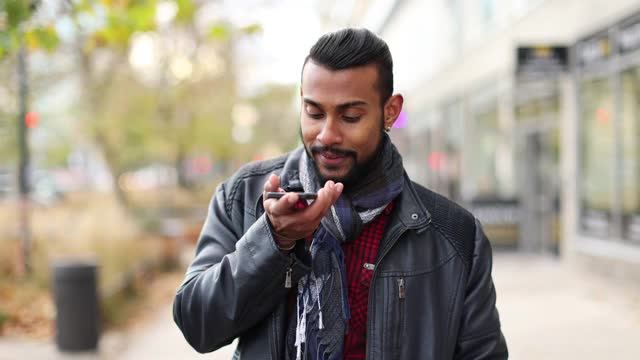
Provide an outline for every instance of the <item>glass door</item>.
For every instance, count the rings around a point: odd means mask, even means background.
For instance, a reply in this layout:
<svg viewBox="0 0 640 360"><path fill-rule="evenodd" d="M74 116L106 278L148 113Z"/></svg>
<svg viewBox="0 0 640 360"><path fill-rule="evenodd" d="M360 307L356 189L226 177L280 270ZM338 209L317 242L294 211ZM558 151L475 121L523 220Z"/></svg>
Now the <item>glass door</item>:
<svg viewBox="0 0 640 360"><path fill-rule="evenodd" d="M550 253L557 254L559 249L561 216L560 207L560 162L559 99L556 92L547 96L530 99L523 102L516 107L517 132L519 148L517 155L518 177L518 195L521 203L522 221L519 247L525 251Z"/></svg>
<svg viewBox="0 0 640 360"><path fill-rule="evenodd" d="M608 238L612 229L612 215L615 160L614 134L612 104L612 92L607 78L595 78L581 82L580 90L580 146L580 161L579 166L581 177L580 199L581 207L581 217L580 224L583 231L591 235Z"/></svg>

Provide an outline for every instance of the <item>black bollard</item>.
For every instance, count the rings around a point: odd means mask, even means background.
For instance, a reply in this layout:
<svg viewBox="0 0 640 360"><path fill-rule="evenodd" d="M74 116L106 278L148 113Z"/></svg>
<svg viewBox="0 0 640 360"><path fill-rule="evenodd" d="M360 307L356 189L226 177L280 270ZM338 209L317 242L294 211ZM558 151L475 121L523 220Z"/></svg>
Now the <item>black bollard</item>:
<svg viewBox="0 0 640 360"><path fill-rule="evenodd" d="M95 262L87 261L57 261L52 265L54 298L56 309L56 343L59 351L97 351L99 336L99 309L97 285L97 267Z"/></svg>

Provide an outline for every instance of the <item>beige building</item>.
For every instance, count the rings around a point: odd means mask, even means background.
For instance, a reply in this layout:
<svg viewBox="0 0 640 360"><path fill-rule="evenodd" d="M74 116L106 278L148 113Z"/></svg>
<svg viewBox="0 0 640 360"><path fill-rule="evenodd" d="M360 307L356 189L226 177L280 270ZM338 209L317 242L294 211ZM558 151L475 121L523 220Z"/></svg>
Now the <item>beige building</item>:
<svg viewBox="0 0 640 360"><path fill-rule="evenodd" d="M385 9L370 0L359 23L376 31L388 42L394 55L397 90L405 95L406 127L392 131L413 178L471 208L484 223L496 246L514 247L529 252L557 254L572 263L585 265L594 270L640 280L640 0L410 0L388 1Z"/></svg>

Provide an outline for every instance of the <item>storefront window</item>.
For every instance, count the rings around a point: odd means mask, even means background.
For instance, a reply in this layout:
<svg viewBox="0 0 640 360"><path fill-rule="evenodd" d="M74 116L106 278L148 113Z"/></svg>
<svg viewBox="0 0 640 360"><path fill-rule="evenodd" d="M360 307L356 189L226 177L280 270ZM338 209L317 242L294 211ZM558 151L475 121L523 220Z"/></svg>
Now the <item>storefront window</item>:
<svg viewBox="0 0 640 360"><path fill-rule="evenodd" d="M612 93L607 79L593 79L582 83L580 89L580 100L581 108L580 125L581 131L580 148L581 190L582 217L581 221L582 229L591 234L604 237L609 236L612 205L612 196L615 166L612 106Z"/></svg>
<svg viewBox="0 0 640 360"><path fill-rule="evenodd" d="M461 175L461 159L464 130L462 106L458 101L445 107L443 114L443 124L445 139L443 152L444 156L441 168L444 179L446 195L455 200L459 200L461 197L460 179Z"/></svg>
<svg viewBox="0 0 640 360"><path fill-rule="evenodd" d="M472 211L484 225L487 234L493 244L503 246L516 246L519 240L520 207L515 196L513 161L513 149L510 143L510 131L501 117L497 100L491 104L485 104L480 108L476 107L473 112L473 129L468 138L473 144L465 161L472 170L471 177L473 191L468 205Z"/></svg>
<svg viewBox="0 0 640 360"><path fill-rule="evenodd" d="M625 237L636 241L640 241L640 68L637 67L626 71L622 75L622 117L621 115L622 134L622 204L624 229Z"/></svg>
<svg viewBox="0 0 640 360"><path fill-rule="evenodd" d="M429 178L429 170L427 166L427 158L432 145L431 137L432 133L431 131L433 119L433 111L427 108L423 108L418 110L412 118L418 121L412 121L407 123L406 132L406 136L402 137L397 136L399 132L392 131L391 134L394 144L399 148L403 147L406 151L401 153L403 157L403 162L408 173L414 181L422 185L430 187Z"/></svg>
<svg viewBox="0 0 640 360"><path fill-rule="evenodd" d="M559 249L561 229L560 194L560 136L559 97L557 92L551 90L537 93L526 87L521 87L519 95L524 99L515 107L516 123L516 142L518 149L516 164L518 168L518 198L522 213L520 233L521 247L528 250L537 250L542 249L557 253Z"/></svg>
<svg viewBox="0 0 640 360"><path fill-rule="evenodd" d="M499 113L497 105L475 114L475 130L474 135L475 148L471 155L473 171L473 178L475 190L475 198L492 198L497 199L513 197L512 161L511 163L512 150L507 141L506 131L501 126L499 120Z"/></svg>
<svg viewBox="0 0 640 360"><path fill-rule="evenodd" d="M547 117L551 117L548 120L557 121L557 115L559 111L558 96L548 96L531 100L516 107L516 117L517 121L522 123L529 122L538 122L542 120L547 120Z"/></svg>
<svg viewBox="0 0 640 360"><path fill-rule="evenodd" d="M517 106L515 111L517 124L519 126L525 126L529 128L539 126L537 131L541 132L545 132L543 144L545 157L549 163L544 169L544 173L542 175L555 179L559 178L560 158L560 128L556 125L560 123L559 106L559 96L555 95L546 96L532 99ZM546 126L552 126L551 130ZM560 181L553 181L558 183Z"/></svg>

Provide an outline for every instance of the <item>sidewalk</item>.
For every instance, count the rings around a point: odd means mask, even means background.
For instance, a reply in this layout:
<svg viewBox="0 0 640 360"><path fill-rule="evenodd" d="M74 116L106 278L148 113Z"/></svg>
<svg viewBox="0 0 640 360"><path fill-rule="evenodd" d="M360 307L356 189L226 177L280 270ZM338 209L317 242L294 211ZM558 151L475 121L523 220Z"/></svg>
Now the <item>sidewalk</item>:
<svg viewBox="0 0 640 360"><path fill-rule="evenodd" d="M177 359L198 359L229 360L232 358L235 348L235 343L218 350L211 354L207 354L203 355L198 353L190 347L175 324L172 317L172 310L171 306L167 306L165 310L149 323L137 330L133 333L136 337L123 353L116 359L127 360L152 359L164 360Z"/></svg>
<svg viewBox="0 0 640 360"><path fill-rule="evenodd" d="M496 254L493 275L498 294L498 305L504 333L510 350L510 358L519 360L550 359L580 359L584 360L617 359L640 359L640 349L637 345L640 335L640 293L637 288L631 289L586 272L573 269L554 259L510 254Z"/></svg>
<svg viewBox="0 0 640 360"><path fill-rule="evenodd" d="M514 254L498 253L495 258L493 275L498 294L498 305L505 335L509 346L511 359L528 360L580 359L585 360L616 359L640 359L640 348L636 345L640 335L640 293L609 282L605 279L571 269L562 263L550 258ZM130 331L127 336L108 334L101 340L101 354L60 355L55 349L55 345L14 341L0 338L0 359L60 359L64 360L123 359L197 359L204 358L218 360L231 358L235 346L231 345L212 354L200 355L190 348L173 322L170 303L168 298L166 307L143 324Z"/></svg>

